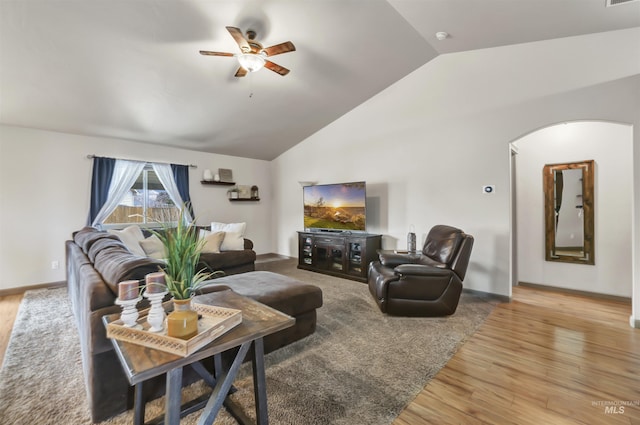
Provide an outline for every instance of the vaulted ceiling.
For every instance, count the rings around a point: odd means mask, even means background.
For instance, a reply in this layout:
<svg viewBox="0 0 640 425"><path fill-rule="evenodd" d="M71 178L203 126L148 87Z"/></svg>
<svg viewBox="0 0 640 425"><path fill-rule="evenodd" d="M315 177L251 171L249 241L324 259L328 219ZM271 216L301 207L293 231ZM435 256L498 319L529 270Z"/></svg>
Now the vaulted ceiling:
<svg viewBox="0 0 640 425"><path fill-rule="evenodd" d="M154 0L0 0L0 123L84 135L125 139L222 154L271 160L363 102L441 54L480 49L636 27L640 26L640 2L634 0L617 6L605 7L606 0L280 0L271 1L211 0L158 1ZM236 53L240 50L224 26L253 29L264 47L291 40L297 51L272 57L273 62L292 70L284 77L265 69L242 78L233 77L238 65L234 57L201 56L199 49ZM434 34L443 30L450 35L440 42Z"/></svg>

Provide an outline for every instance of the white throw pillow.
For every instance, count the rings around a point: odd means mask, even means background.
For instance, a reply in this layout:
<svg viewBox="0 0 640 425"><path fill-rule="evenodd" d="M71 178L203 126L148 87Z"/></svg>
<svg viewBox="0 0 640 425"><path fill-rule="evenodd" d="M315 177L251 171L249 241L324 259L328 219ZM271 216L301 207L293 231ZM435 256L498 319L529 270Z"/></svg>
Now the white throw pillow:
<svg viewBox="0 0 640 425"><path fill-rule="evenodd" d="M108 232L117 236L118 236L128 250L132 253L139 256L147 256L140 244L145 238L139 226L135 225L131 225L122 230L118 230L112 229L108 230Z"/></svg>
<svg viewBox="0 0 640 425"><path fill-rule="evenodd" d="M201 253L220 253L220 248L222 243L225 236L225 232L212 232L204 230L200 230L200 238L205 240Z"/></svg>
<svg viewBox="0 0 640 425"><path fill-rule="evenodd" d="M164 259L166 258L164 245L158 236L155 234L139 242L147 257L155 259Z"/></svg>
<svg viewBox="0 0 640 425"><path fill-rule="evenodd" d="M224 232L224 239L220 247L220 251L227 251L244 250L244 239L242 234L238 232Z"/></svg>
<svg viewBox="0 0 640 425"><path fill-rule="evenodd" d="M238 223L228 223L212 222L210 231L214 232L218 231L229 232L233 232L240 233L244 237L246 229L246 222Z"/></svg>

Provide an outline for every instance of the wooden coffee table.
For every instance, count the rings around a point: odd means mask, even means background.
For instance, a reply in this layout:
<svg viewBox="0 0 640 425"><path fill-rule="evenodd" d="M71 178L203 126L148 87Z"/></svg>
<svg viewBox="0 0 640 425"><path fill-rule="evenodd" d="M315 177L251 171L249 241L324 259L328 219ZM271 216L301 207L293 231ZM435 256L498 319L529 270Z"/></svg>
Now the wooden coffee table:
<svg viewBox="0 0 640 425"><path fill-rule="evenodd" d="M131 385L135 387L134 412L134 424L140 425L144 423L144 403L142 392L143 381L166 373L166 395L164 425L179 425L180 417L205 407L198 422L199 425L212 424L219 411L224 404L239 422L244 423L248 420L244 414L226 398L247 353L251 353L257 424L262 425L268 424L266 382L264 364L264 350L263 337L291 326L295 323L295 319L274 309L249 298L237 294L230 290L225 290L195 297L198 303L207 304L242 310L242 323L191 355L183 357L140 345L112 339L116 352ZM181 406L182 373L183 367L188 365L195 369L213 389L211 394L197 400L195 404L187 406ZM238 347L238 351L230 367L222 369L221 352ZM199 361L214 356L214 376L212 376ZM119 318L119 313L102 317L105 325ZM158 418L149 423L155 423L163 418Z"/></svg>

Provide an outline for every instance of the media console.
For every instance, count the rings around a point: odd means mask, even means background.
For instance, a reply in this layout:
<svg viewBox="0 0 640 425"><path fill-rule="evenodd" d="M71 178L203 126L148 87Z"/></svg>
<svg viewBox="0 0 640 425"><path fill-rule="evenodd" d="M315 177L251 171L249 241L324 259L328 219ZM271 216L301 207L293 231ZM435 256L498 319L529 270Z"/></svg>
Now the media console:
<svg viewBox="0 0 640 425"><path fill-rule="evenodd" d="M381 247L381 235L364 233L336 232L323 232L299 232L299 258L298 268L355 280L363 282L367 282L369 263L377 259L377 252Z"/></svg>

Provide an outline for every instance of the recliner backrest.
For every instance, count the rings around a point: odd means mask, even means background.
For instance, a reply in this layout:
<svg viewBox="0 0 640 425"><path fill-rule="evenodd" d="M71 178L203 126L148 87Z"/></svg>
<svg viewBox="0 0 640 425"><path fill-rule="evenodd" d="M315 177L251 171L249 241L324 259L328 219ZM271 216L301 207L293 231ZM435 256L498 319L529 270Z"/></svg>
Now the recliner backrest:
<svg viewBox="0 0 640 425"><path fill-rule="evenodd" d="M450 269L455 272L461 281L464 280L474 241L474 237L457 228L444 225L436 225L430 231L425 242L423 249L423 254L435 261L445 264Z"/></svg>
<svg viewBox="0 0 640 425"><path fill-rule="evenodd" d="M430 231L425 241L422 252L426 256L435 261L446 264L450 268L462 241L464 233L462 230L446 225L435 225Z"/></svg>
<svg viewBox="0 0 640 425"><path fill-rule="evenodd" d="M471 235L463 234L463 239L458 250L457 254L454 259L451 265L451 269L457 274L461 281L464 280L469 262L470 257L472 248L473 247L474 239Z"/></svg>

